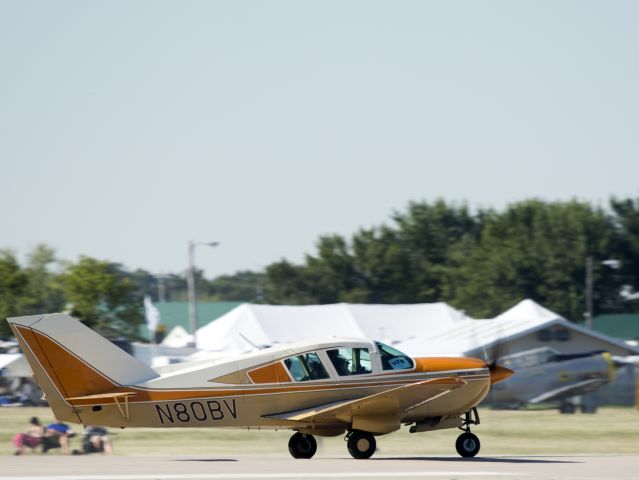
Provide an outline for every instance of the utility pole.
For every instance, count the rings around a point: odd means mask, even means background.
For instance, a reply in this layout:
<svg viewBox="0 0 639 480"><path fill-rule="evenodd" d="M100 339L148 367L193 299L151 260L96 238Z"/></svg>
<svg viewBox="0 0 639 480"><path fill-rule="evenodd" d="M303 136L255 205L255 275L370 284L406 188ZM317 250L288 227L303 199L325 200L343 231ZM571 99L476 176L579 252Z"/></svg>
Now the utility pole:
<svg viewBox="0 0 639 480"><path fill-rule="evenodd" d="M586 266L585 289L585 323L587 328L592 329L593 327L593 257L589 255L586 259Z"/></svg>
<svg viewBox="0 0 639 480"><path fill-rule="evenodd" d="M196 346L197 314L196 292L195 285L195 268L194 255L195 247L199 245L205 245L215 247L219 245L219 242L195 242L191 240L188 245L188 259L189 265L187 275L187 293L188 303L189 325L189 330L192 337L192 341L189 346L194 347Z"/></svg>
<svg viewBox="0 0 639 480"><path fill-rule="evenodd" d="M158 301L161 302L166 302L166 296L165 275L163 274L159 274L158 276L157 274L158 290Z"/></svg>

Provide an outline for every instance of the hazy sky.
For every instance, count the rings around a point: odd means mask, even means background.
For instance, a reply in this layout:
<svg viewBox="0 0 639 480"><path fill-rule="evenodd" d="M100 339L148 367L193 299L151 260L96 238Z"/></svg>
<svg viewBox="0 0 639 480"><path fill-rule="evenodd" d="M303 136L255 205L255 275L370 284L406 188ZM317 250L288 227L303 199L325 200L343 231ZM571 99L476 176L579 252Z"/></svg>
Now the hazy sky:
<svg viewBox="0 0 639 480"><path fill-rule="evenodd" d="M158 1L86 2L0 0L0 247L12 248L22 256L40 241L55 247L60 257L72 260L84 254L158 272L179 271L186 267L188 239L221 241L217 249L198 248L197 263L209 276L262 267L282 257L299 262L322 233L351 234L361 227L380 224L411 200L467 200L471 206L501 206L523 198L568 199L573 197L604 203L610 195L639 197L639 1L330 2Z"/></svg>

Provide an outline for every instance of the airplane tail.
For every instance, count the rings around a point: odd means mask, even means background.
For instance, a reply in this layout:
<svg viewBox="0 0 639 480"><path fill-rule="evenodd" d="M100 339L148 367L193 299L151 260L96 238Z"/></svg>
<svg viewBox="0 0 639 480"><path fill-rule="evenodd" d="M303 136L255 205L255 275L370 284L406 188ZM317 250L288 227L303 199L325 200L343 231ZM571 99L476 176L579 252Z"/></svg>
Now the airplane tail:
<svg viewBox="0 0 639 480"><path fill-rule="evenodd" d="M57 419L77 423L84 423L67 400L71 398L112 392L121 386L144 382L159 376L156 372L69 315L58 313L54 314L9 318L8 321L34 373L35 379L41 387Z"/></svg>

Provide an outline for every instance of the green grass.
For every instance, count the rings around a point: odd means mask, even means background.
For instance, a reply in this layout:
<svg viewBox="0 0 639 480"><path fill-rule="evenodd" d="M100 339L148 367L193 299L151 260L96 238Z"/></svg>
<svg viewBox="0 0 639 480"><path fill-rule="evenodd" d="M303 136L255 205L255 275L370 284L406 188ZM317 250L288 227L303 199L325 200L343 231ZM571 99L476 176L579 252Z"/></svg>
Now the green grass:
<svg viewBox="0 0 639 480"><path fill-rule="evenodd" d="M502 454L639 454L639 411L628 408L601 408L596 415L561 415L554 410L531 411L493 411L489 409L480 409L481 425L472 428L482 441L481 455ZM287 444L291 431L259 431L208 429L142 429L114 430L114 444L116 455L182 455L287 454ZM385 454L420 455L453 455L457 429L415 434L410 434L405 428L398 432L378 438L379 452ZM23 430L31 416L38 416L44 423L54 420L49 408L0 408L0 455L11 455L14 450L10 440L14 434ZM319 439L319 453L341 455L346 454L346 447L342 437ZM79 448L80 442L77 438L72 440L72 448ZM74 425L75 431L81 431L81 426Z"/></svg>

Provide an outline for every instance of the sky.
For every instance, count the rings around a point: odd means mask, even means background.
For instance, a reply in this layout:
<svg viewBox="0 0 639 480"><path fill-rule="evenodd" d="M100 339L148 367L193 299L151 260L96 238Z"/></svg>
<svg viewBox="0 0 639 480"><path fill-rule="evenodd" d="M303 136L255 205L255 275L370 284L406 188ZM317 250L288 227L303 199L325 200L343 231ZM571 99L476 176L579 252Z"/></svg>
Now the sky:
<svg viewBox="0 0 639 480"><path fill-rule="evenodd" d="M53 246L60 258L74 261L82 254L160 273L185 271L188 240L221 242L217 248L197 247L196 264L209 277L245 270L258 270L283 258L297 263L314 250L320 235L334 233L350 236L361 228L388 223L391 214L413 201L442 199L495 209L530 196L554 201L575 198L605 205L610 195L639 198L639 2L633 1L315 1L108 1L0 1L0 248L12 248L22 259L38 242Z"/></svg>

